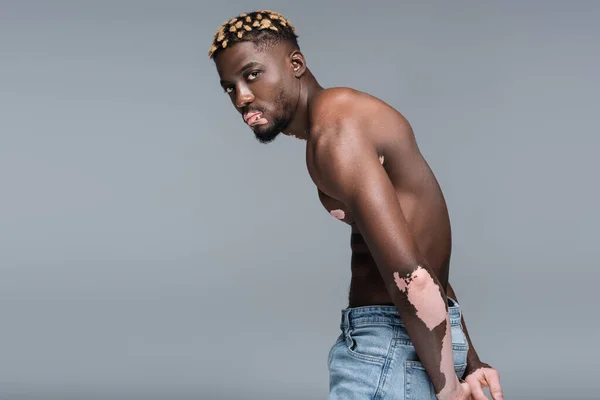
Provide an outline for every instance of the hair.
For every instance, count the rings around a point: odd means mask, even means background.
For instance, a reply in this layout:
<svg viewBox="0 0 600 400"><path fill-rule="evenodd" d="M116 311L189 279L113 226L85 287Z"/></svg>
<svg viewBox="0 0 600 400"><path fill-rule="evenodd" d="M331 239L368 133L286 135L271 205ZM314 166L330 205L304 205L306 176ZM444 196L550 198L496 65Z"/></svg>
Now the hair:
<svg viewBox="0 0 600 400"><path fill-rule="evenodd" d="M260 10L249 13L243 13L220 26L216 32L208 54L209 58L213 59L218 52L238 42L249 41L254 43L262 50L279 43L283 41L289 41L297 48L299 48L295 28L291 25L290 21L277 12L266 10Z"/></svg>

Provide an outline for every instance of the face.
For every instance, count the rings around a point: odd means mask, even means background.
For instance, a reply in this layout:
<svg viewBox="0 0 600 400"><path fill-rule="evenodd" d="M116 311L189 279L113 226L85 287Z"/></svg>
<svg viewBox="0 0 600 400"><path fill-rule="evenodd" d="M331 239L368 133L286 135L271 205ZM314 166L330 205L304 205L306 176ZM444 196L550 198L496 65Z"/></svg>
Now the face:
<svg viewBox="0 0 600 400"><path fill-rule="evenodd" d="M258 51L252 42L239 42L216 55L215 61L222 88L242 117L243 121L252 129L258 141L262 143L270 143L289 125L294 116L294 112L297 106L299 90L299 80L295 74L294 63L292 55L293 51L287 43L282 43L265 50Z"/></svg>

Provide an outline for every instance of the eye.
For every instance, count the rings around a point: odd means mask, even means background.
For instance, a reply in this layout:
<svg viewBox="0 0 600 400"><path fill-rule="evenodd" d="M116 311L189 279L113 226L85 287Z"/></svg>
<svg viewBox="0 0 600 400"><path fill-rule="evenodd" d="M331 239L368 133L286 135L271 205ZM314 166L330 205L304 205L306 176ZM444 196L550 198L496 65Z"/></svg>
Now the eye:
<svg viewBox="0 0 600 400"><path fill-rule="evenodd" d="M249 80L253 80L257 78L260 74L260 71L252 71L247 75L247 79Z"/></svg>
<svg viewBox="0 0 600 400"><path fill-rule="evenodd" d="M228 94L232 92L234 88L232 87L226 87L225 89L224 87L224 92Z"/></svg>

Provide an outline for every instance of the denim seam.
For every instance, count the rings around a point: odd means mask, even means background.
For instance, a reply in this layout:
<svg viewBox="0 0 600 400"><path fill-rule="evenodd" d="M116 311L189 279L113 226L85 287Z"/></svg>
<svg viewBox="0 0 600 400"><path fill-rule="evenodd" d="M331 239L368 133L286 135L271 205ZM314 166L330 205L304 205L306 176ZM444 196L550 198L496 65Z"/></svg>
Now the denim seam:
<svg viewBox="0 0 600 400"><path fill-rule="evenodd" d="M393 361L393 356L396 350L396 343L393 336L388 347L388 352L386 356L385 362L383 366L382 371L377 389L374 396L373 400L382 399L385 393L383 393L383 389L385 386L390 368L390 366Z"/></svg>
<svg viewBox="0 0 600 400"><path fill-rule="evenodd" d="M413 344L411 340L402 338L394 338L394 342L402 346L413 346Z"/></svg>
<svg viewBox="0 0 600 400"><path fill-rule="evenodd" d="M407 361L405 361L403 366L404 374L404 386L405 384L404 391L404 395L408 400L411 393L411 387L410 389L411 383L411 378L410 380L411 375L408 368L406 367L407 365Z"/></svg>
<svg viewBox="0 0 600 400"><path fill-rule="evenodd" d="M353 351L350 348L346 347L346 351L349 356L358 360L368 362L376 365L381 366L385 363L385 361L380 359L373 356L364 355Z"/></svg>
<svg viewBox="0 0 600 400"><path fill-rule="evenodd" d="M400 338L396 338L392 340L397 344L401 345L402 346L409 346L414 347L414 345L411 340L407 339ZM468 352L468 344L461 344L453 343L452 345L452 349L458 351L462 351L467 350Z"/></svg>
<svg viewBox="0 0 600 400"><path fill-rule="evenodd" d="M372 316L368 317L353 317L350 323L352 326L369 325L382 325L386 324L396 326L405 326L404 322L384 317L375 317ZM450 321L450 325L453 327L462 327L461 320L452 318Z"/></svg>
<svg viewBox="0 0 600 400"><path fill-rule="evenodd" d="M405 384L405 398L408 400L414 399L417 400L411 390L411 379L412 375L410 371L412 369L417 369L422 370L426 372L425 368L423 366L420 362L408 360L404 362ZM428 382L431 384L431 381Z"/></svg>
<svg viewBox="0 0 600 400"><path fill-rule="evenodd" d="M371 316L367 317L352 317L352 325L361 325L376 324L380 323L381 324L400 325L404 325L404 323L394 319L387 317L376 317Z"/></svg>

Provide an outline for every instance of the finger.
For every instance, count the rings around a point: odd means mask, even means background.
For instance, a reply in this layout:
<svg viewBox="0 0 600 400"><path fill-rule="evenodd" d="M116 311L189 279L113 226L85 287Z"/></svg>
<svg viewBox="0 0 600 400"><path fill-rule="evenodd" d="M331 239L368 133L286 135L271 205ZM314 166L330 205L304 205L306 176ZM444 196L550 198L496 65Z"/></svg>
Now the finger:
<svg viewBox="0 0 600 400"><path fill-rule="evenodd" d="M490 390L491 395L493 400L503 400L503 394L499 378L499 374L495 369L484 371L484 374Z"/></svg>
<svg viewBox="0 0 600 400"><path fill-rule="evenodd" d="M472 399L470 385L466 382L462 382L461 385L462 388L464 393L464 398L468 400L470 400Z"/></svg>
<svg viewBox="0 0 600 400"><path fill-rule="evenodd" d="M488 399L484 392L480 381L474 376L468 376L465 380L469 384L471 391L473 400L488 400Z"/></svg>

